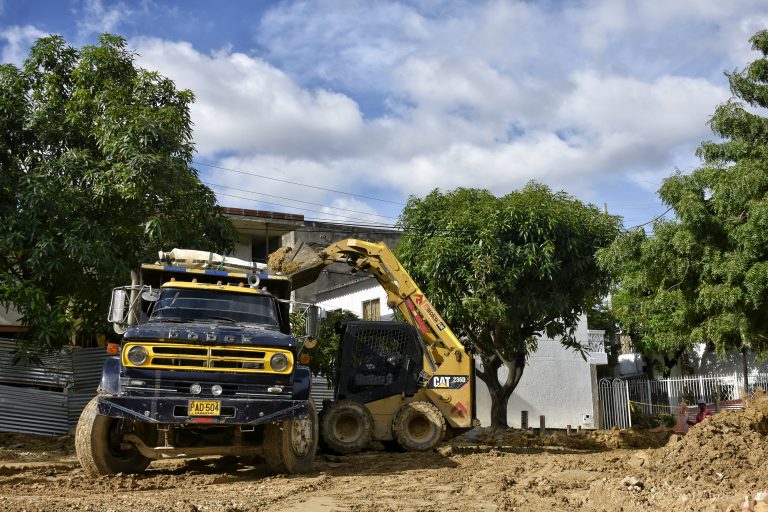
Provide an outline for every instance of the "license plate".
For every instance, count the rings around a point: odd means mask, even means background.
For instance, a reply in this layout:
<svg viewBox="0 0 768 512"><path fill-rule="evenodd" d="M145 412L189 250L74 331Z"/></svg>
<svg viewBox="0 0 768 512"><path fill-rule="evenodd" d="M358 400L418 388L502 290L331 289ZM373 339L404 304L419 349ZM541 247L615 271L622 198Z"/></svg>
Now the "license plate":
<svg viewBox="0 0 768 512"><path fill-rule="evenodd" d="M211 401L189 400L188 416L220 416L220 401Z"/></svg>

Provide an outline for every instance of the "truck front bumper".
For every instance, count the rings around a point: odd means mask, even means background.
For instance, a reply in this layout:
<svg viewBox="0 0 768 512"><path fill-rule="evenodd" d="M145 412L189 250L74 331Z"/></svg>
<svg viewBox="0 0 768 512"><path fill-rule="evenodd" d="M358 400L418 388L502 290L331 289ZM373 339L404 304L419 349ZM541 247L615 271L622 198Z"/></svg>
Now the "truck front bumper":
<svg viewBox="0 0 768 512"><path fill-rule="evenodd" d="M293 419L305 418L308 414L308 401L281 399L221 399L221 416L191 416L187 415L190 398L127 397L123 396L107 396L103 395L99 397L98 413L104 416L134 420L151 423L184 424L256 425Z"/></svg>

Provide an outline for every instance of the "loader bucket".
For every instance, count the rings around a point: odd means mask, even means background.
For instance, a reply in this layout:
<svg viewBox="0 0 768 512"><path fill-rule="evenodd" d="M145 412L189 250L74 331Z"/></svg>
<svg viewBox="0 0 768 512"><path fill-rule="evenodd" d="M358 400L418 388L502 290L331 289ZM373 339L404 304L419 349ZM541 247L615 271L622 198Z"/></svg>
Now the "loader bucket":
<svg viewBox="0 0 768 512"><path fill-rule="evenodd" d="M272 270L280 273L290 278L293 290L297 289L312 283L318 278L325 265L325 263L311 247L303 242L300 242L293 248L285 246L270 254L267 265Z"/></svg>

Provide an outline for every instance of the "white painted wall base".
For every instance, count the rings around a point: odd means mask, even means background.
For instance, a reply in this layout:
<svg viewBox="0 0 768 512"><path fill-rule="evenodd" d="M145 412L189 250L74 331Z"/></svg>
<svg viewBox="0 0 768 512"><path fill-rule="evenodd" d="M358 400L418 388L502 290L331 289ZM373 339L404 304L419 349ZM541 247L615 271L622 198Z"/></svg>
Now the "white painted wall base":
<svg viewBox="0 0 768 512"><path fill-rule="evenodd" d="M605 354L595 354L591 361L585 362L579 353L563 347L558 340L539 340L538 351L531 355L520 382L510 398L507 411L508 423L511 427L521 428L521 411L528 411L528 426L539 428L539 417L544 414L547 428L564 429L568 425L590 429L597 428L597 399L596 364L604 364ZM476 415L484 427L490 425L490 396L486 386L480 379L476 379ZM506 367L501 367L499 373L500 378L504 379L507 374Z"/></svg>

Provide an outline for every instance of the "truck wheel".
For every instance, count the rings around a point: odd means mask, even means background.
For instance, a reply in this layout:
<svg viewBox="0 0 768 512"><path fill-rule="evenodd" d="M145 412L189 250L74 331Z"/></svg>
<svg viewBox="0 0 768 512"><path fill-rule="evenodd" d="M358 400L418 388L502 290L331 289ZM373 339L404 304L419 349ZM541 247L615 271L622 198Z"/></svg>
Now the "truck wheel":
<svg viewBox="0 0 768 512"><path fill-rule="evenodd" d="M125 434L135 433L144 439L142 425L126 420L104 416L98 414L98 397L94 397L86 406L82 412L78 421L75 434L75 446L77 455L83 469L91 476L108 475L120 473L139 473L144 471L152 460L144 456L135 448L127 449L121 448L122 439Z"/></svg>
<svg viewBox="0 0 768 512"><path fill-rule="evenodd" d="M301 419L288 420L280 423L267 424L264 429L263 447L264 455L268 466L274 473L286 473L291 474L308 472L311 468L317 447L318 437L318 426L317 415L314 402L310 399L308 417Z"/></svg>
<svg viewBox="0 0 768 512"><path fill-rule="evenodd" d="M427 451L437 447L442 440L446 430L446 424L443 415L433 404L422 401L408 402L399 408L394 421L394 433L399 446L408 451Z"/></svg>
<svg viewBox="0 0 768 512"><path fill-rule="evenodd" d="M361 451L369 445L373 437L374 423L371 413L364 405L352 400L343 400L333 404L323 412L320 430L324 443L330 450L343 454L349 454Z"/></svg>

